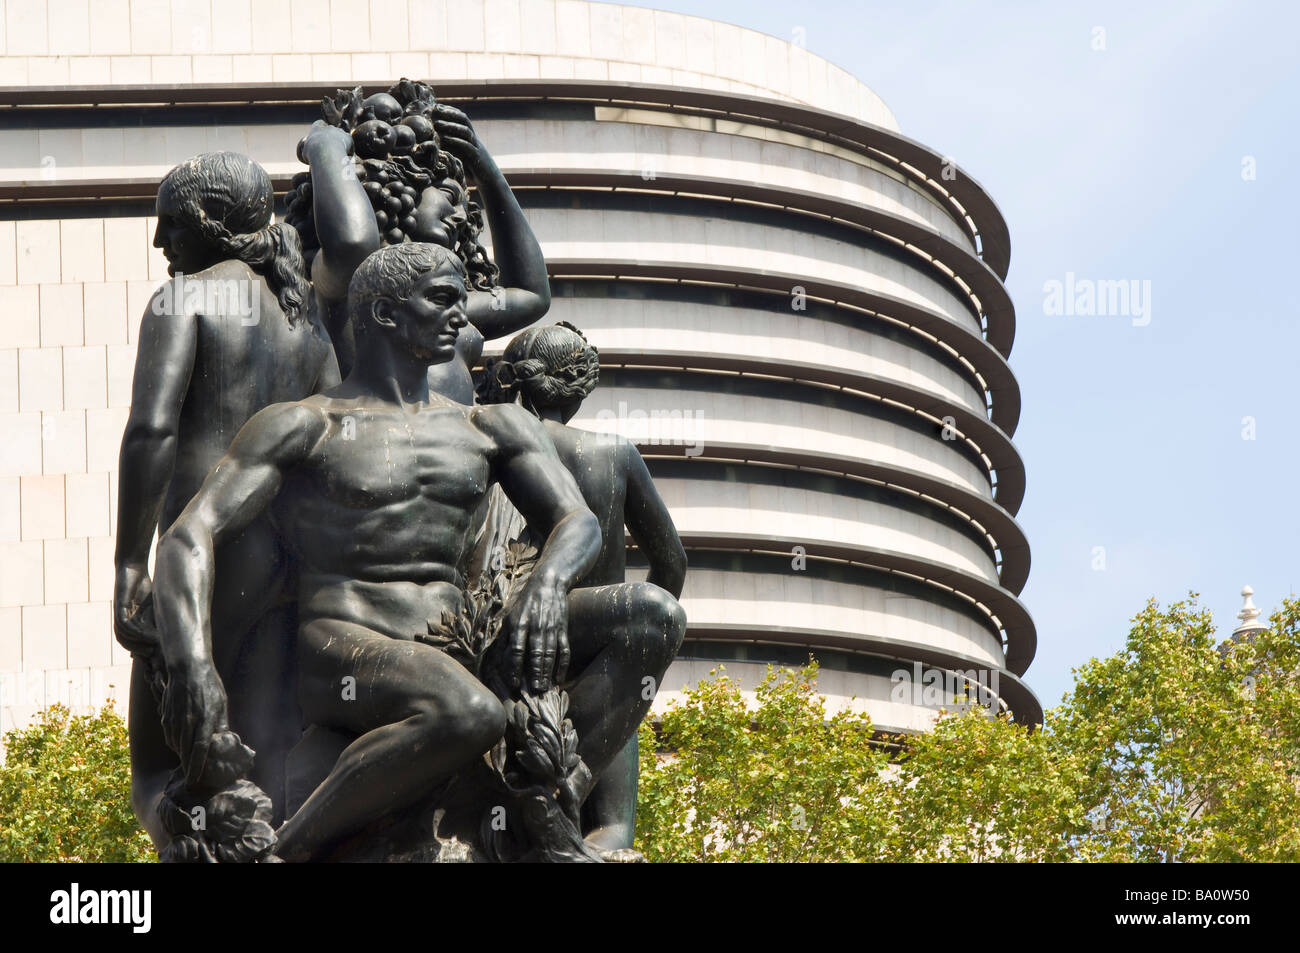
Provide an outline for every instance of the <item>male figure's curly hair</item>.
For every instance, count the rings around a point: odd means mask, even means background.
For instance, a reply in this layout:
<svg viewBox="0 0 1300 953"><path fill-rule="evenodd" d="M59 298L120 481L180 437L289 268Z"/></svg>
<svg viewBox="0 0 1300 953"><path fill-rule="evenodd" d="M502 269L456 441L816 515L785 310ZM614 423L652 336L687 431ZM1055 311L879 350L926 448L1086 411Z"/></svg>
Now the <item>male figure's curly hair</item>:
<svg viewBox="0 0 1300 953"><path fill-rule="evenodd" d="M516 336L507 347L502 360L489 360L485 378L478 391L481 403L508 403L519 397L523 406L538 417L545 410L564 406L587 397L599 381L599 355L580 330L566 321L555 325L531 328Z"/></svg>
<svg viewBox="0 0 1300 953"><path fill-rule="evenodd" d="M309 288L298 232L289 226L273 223L274 192L269 176L261 166L243 154L224 151L199 155L174 167L163 180L159 189L159 200L169 200L176 207L176 218L227 259L241 260L266 281L291 327L296 324Z"/></svg>
<svg viewBox="0 0 1300 953"><path fill-rule="evenodd" d="M442 246L429 243L409 242L381 248L372 253L357 267L350 281L348 292L348 308L356 334L361 335L369 332L370 328L362 309L365 302L382 296L398 302L409 297L416 283L423 275L445 265L452 266L463 279L465 272L464 264L454 252Z"/></svg>
<svg viewBox="0 0 1300 953"><path fill-rule="evenodd" d="M468 182L462 162L455 156L443 150L437 132L432 130L429 138L417 143L408 154L392 154L377 158L352 157L353 170L364 186L380 225L381 242L388 245L413 241L398 216L410 211L408 205L418 206L423 191L451 179L459 185L465 210L465 221L457 225L450 245L466 266L468 285L475 290L489 291L498 284L499 272L478 240L484 225L481 205L468 199ZM299 231L309 264L321 246L315 227L311 172L300 172L293 177L287 199L286 221ZM356 133L365 117L359 88L339 91L333 101L327 97L321 102L325 120L349 133ZM403 117L422 116L432 124L437 103L431 86L403 78L387 92L402 106ZM396 213L386 206L396 201L402 208ZM402 192L414 200L403 204Z"/></svg>

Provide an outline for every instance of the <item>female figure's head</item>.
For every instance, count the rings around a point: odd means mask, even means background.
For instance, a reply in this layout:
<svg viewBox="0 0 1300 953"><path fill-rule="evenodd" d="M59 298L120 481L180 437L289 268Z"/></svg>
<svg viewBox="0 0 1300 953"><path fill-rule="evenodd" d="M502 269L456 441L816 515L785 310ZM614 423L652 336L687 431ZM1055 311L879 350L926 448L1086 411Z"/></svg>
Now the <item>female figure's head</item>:
<svg viewBox="0 0 1300 953"><path fill-rule="evenodd" d="M402 79L387 92L361 98L359 90L342 90L334 100L324 99L322 106L326 121L349 132L353 136L354 168L373 207L383 245L419 242L437 244L455 251L465 263L471 289L492 290L498 274L478 239L484 225L480 208L470 200L464 167L458 158L443 149L433 123L437 102L429 85ZM321 245L315 232L310 173L299 173L293 180L286 220L299 230L310 257Z"/></svg>
<svg viewBox="0 0 1300 953"><path fill-rule="evenodd" d="M536 416L568 422L599 381L599 357L597 351L577 328L565 321L555 325L530 328L512 339L501 360L489 362L486 378L479 392L483 403L510 403L518 396L523 406Z"/></svg>
<svg viewBox="0 0 1300 953"><path fill-rule="evenodd" d="M171 275L198 273L222 261L237 259L264 278L291 326L297 321L307 290L303 258L297 232L273 221L274 194L271 181L264 169L246 156L229 151L199 155L175 167L161 182L156 203L157 225L153 245L162 249Z"/></svg>

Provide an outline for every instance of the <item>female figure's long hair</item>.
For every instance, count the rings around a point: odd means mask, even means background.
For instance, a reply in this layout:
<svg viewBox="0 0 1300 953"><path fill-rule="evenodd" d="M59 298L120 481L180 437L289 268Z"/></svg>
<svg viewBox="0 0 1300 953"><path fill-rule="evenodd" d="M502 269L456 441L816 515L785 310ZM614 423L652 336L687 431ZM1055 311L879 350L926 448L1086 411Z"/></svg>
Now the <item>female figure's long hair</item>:
<svg viewBox="0 0 1300 953"><path fill-rule="evenodd" d="M589 344L581 331L565 321L555 325L530 328L512 339L501 360L489 361L486 376L478 391L481 403L509 403L519 397L523 406L536 416L549 409L563 407L588 396L599 381L599 357L596 348Z"/></svg>
<svg viewBox="0 0 1300 953"><path fill-rule="evenodd" d="M274 223L274 190L266 170L246 156L231 151L202 154L178 165L164 178L159 191L174 200L178 220L192 230L226 259L240 260L265 280L291 327L296 324L309 289L298 232L290 226Z"/></svg>

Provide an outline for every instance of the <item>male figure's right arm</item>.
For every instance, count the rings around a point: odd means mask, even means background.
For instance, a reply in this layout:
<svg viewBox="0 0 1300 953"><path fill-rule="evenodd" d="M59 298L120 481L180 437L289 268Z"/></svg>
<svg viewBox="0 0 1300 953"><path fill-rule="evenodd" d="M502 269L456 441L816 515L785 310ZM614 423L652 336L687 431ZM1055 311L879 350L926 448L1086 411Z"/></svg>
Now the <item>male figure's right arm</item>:
<svg viewBox="0 0 1300 953"><path fill-rule="evenodd" d="M212 735L226 728L226 697L216 673L211 650L211 603L213 587L214 550L221 542L238 534L271 504L290 470L310 454L329 427L324 415L302 403L273 405L256 414L238 433L225 456L208 475L202 487L157 546L154 603L168 683L163 704L163 725L165 741L179 754L188 778L194 782L201 774Z"/></svg>

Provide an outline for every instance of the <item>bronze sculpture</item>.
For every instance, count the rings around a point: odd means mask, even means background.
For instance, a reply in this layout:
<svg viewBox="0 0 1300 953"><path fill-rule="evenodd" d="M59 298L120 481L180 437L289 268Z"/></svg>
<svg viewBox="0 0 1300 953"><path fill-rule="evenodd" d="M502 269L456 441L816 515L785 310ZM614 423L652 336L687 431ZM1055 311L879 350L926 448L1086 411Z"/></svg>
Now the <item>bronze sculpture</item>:
<svg viewBox="0 0 1300 953"><path fill-rule="evenodd" d="M197 265L201 281L258 280L264 314L216 323L199 308L165 313L143 330L133 423L124 439L116 631L138 657L132 700L134 805L167 860L456 859L627 860L635 790L635 731L685 631L678 595L685 563L679 539L634 447L593 434L588 442L563 424L577 407L474 405L471 374L486 338L518 331L550 307L544 260L512 194L463 113L435 101L429 87L403 80L384 95L341 90L298 149L312 171L295 179L288 219L302 235L306 261L294 257L293 229L269 225L269 193L257 175L258 214L241 226L258 236L270 228L284 254L245 253L251 264L219 260L230 249L263 248L268 239L207 241L205 222L233 222L226 208L172 208L190 165L212 179L194 193L234 195L240 157L192 160L159 193L160 236L177 274ZM497 484L529 526L488 569L472 560ZM197 354L223 371L189 380L181 324L222 328ZM624 583L623 522L653 561L649 583ZM501 271L476 243L481 214L465 188L472 178L485 207ZM604 461L599 477L562 458L576 448ZM155 524L161 532L153 591L143 567ZM310 348L292 336L291 317L310 330ZM192 819L209 814L216 824L204 831ZM334 353L349 367L340 383Z"/></svg>
<svg viewBox="0 0 1300 953"><path fill-rule="evenodd" d="M684 619L674 599L652 584L621 584L569 592L594 564L601 547L600 529L539 423L511 404L466 408L428 391L428 364L453 359L456 329L464 323L464 274L459 259L439 246L410 243L371 254L353 278L348 301L357 332L357 362L346 381L320 395L267 408L248 422L194 500L158 544L156 609L168 676L163 712L164 730L193 781L202 775L212 738L227 729L223 691L210 655L212 552L273 505L279 529L300 560L299 696L307 722L358 734L305 804L281 827L279 853L287 859L310 859L352 831L414 801L482 754L504 733L506 716L499 702L467 669L413 636L444 611L460 612L462 596L456 566L479 502L497 480L533 526L547 533L528 583L507 609L503 662L511 685L541 696L559 682L569 682L582 761L597 773L622 749L650 705L639 690L644 677L661 678L683 635ZM580 805L590 788L591 773L574 771L561 795ZM571 661L579 675L565 678Z"/></svg>
<svg viewBox="0 0 1300 953"><path fill-rule="evenodd" d="M567 425L600 379L597 352L578 329L564 322L555 326L530 328L512 340L501 361L491 362L480 393L485 403L519 399L522 406L541 420L567 470L573 475L586 502L601 524L602 546L595 564L577 584L583 587L622 583L626 578L625 526L649 565L648 582L679 598L685 577L687 558L674 524L635 445L621 436L585 431ZM636 742L633 738L608 767L587 802L585 831L588 841L607 849L630 849L633 841L638 763Z"/></svg>

